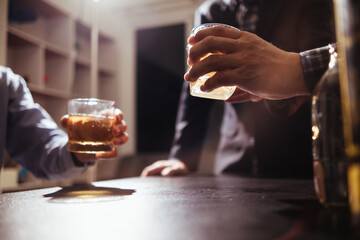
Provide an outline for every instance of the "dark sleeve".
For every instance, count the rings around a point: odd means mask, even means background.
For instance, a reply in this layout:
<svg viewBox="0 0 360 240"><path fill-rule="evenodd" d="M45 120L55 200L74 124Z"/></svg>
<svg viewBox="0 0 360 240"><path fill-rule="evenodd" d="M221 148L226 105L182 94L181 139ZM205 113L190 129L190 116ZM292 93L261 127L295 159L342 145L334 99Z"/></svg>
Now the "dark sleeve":
<svg viewBox="0 0 360 240"><path fill-rule="evenodd" d="M334 14L333 5L332 0L307 0L303 10L304 14L299 29L300 33L299 50L304 51L311 49L322 47L335 42L336 41L335 37Z"/></svg>
<svg viewBox="0 0 360 240"><path fill-rule="evenodd" d="M185 81L184 83L179 105L175 131L175 135L173 145L171 149L169 158L172 159L176 158L184 162L192 172L197 170L199 161L207 130L209 114L214 100L205 99L191 96L189 92L189 84Z"/></svg>
<svg viewBox="0 0 360 240"><path fill-rule="evenodd" d="M303 13L303 17L302 17L298 27L299 35L297 50L304 51L325 46L331 43L335 42L335 35L334 22L333 5L331 0L308 0L304 2L303 7L300 11ZM303 71L307 87L310 93L311 93L317 83L327 68L329 60L329 54L324 51L320 52L322 53L321 66L320 65L320 60L317 59L318 55L309 58L305 56L301 56ZM303 103L307 102L310 98L306 99L303 97L293 97L295 98L277 101L266 100L265 104L267 108L272 114L278 118L287 118L297 111ZM311 70L313 67L313 71L309 74L308 69Z"/></svg>

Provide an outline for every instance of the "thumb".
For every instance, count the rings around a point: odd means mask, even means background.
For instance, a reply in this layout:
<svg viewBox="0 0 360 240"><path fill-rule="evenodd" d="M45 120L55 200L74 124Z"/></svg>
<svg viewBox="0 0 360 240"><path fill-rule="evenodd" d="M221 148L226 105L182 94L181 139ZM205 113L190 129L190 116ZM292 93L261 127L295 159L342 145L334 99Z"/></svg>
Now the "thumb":
<svg viewBox="0 0 360 240"><path fill-rule="evenodd" d="M60 122L61 126L66 129L68 124L67 125L69 116L68 115L64 115L61 119Z"/></svg>

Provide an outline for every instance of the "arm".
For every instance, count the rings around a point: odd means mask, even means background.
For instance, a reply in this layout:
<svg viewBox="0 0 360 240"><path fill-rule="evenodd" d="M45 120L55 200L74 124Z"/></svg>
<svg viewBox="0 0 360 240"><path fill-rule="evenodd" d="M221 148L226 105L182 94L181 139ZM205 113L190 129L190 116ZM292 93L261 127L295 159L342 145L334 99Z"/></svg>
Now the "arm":
<svg viewBox="0 0 360 240"><path fill-rule="evenodd" d="M322 46L334 41L333 23L331 9L331 3L327 0L318 0L316 1L306 1L305 4L300 4L304 9L296 13L306 14L299 19L297 34L295 40L288 44L288 40L281 40L282 38L275 38L275 43L281 46L287 46L288 51L284 51L269 43L273 40L270 36L270 41L265 41L255 35L245 32L238 33L213 29L207 31L207 34L204 29L188 39L191 44L196 44L192 49L189 60L192 67L189 72L185 75L185 80L190 81L194 81L199 76L207 72L218 70L218 74L213 77L213 79L203 86L204 90L210 91L215 88L222 85L236 85L239 87L233 97L227 101L232 102L258 101L259 97L267 99L265 102L269 105L280 107L287 116L290 106L299 104L311 94L304 83L300 55L294 52L292 53L288 50L295 50L298 52ZM227 54L221 55L213 56L205 61L199 62L197 57L206 54L205 52L222 52ZM286 34L289 26L280 22L280 33Z"/></svg>
<svg viewBox="0 0 360 240"><path fill-rule="evenodd" d="M33 101L31 94L24 81L20 76L15 74L9 69L2 68L2 87L7 87L7 93L8 105L6 110L7 114L7 119L6 148L11 158L15 161L22 165L38 177L54 180L72 177L82 173L86 170L86 164L80 167L76 166L70 153L66 150L67 140L67 135L59 128L46 111Z"/></svg>
<svg viewBox="0 0 360 240"><path fill-rule="evenodd" d="M298 11L301 15L297 24L297 31L294 37L296 45L289 47L285 42L273 43L278 46L287 46L285 51L303 52L310 49L315 49L329 44L335 42L335 31L334 26L333 5L331 0L305 0L300 5L302 9ZM299 108L307 102L309 103L310 98L305 96L300 96L289 99L277 101L265 100L265 104L270 112L277 118L287 118L297 112ZM323 62L323 66L322 70L318 70L317 76L310 80L312 85L312 86L309 85L308 76L304 75L304 79L309 93L312 94L312 89L318 82L328 66L328 56ZM305 74L304 69L305 71L309 66L304 66L303 57L301 55L303 74ZM328 55L328 51L324 54Z"/></svg>
<svg viewBox="0 0 360 240"><path fill-rule="evenodd" d="M113 152L99 155L83 154L70 154L66 148L68 139L67 134L62 130L58 126L44 109L33 101L31 94L24 81L19 75L14 74L11 70L0 67L1 71L1 88L6 89L5 94L6 103L2 109L7 116L6 121L6 148L10 156L17 162L29 170L37 177L52 180L63 179L73 177L80 174L86 170L88 164L91 164L100 158L112 158L118 156L115 148ZM126 124L122 117L121 111L117 109L116 123L114 130L114 145L121 145L127 142L128 138L126 131ZM62 122L65 127L66 118L62 118Z"/></svg>
<svg viewBox="0 0 360 240"><path fill-rule="evenodd" d="M243 91L247 92L265 99L274 100L286 99L297 96L307 96L310 94L322 75L327 70L329 59L329 46L327 46L305 51L299 54L284 51L263 40L251 33L234 31L230 29L214 28L212 29L203 30L194 36L189 38L189 42L198 43L193 47L189 57L190 62L193 66L188 73L185 74L185 80L192 82L205 73L214 69L219 71L223 71L207 81L201 88L205 91L210 91L222 85L235 85ZM214 55L200 62L199 59L211 49L228 53L228 55ZM227 100L230 102L239 102L236 95ZM221 36L225 37L221 39L215 38L209 38L202 40L209 36Z"/></svg>

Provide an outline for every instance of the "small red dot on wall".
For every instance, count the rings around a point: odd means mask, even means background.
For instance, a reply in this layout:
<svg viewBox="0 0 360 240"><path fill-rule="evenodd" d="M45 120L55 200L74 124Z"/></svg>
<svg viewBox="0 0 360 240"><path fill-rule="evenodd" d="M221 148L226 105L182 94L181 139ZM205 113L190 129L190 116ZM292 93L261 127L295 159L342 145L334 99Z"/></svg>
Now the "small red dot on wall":
<svg viewBox="0 0 360 240"><path fill-rule="evenodd" d="M43 82L46 83L48 83L50 80L49 76L46 74L45 74L43 78Z"/></svg>

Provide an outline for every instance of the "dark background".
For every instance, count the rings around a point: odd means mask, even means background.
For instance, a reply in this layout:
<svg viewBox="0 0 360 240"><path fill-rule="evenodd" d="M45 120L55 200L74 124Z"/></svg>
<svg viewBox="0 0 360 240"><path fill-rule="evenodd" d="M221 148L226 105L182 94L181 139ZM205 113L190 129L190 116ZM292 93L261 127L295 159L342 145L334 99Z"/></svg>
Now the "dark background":
<svg viewBox="0 0 360 240"><path fill-rule="evenodd" d="M137 154L150 153L168 153L170 149L173 138L177 109L185 71L185 24L177 24L168 26L144 29L138 30L136 34L137 54L136 62L137 70L137 105Z"/></svg>

